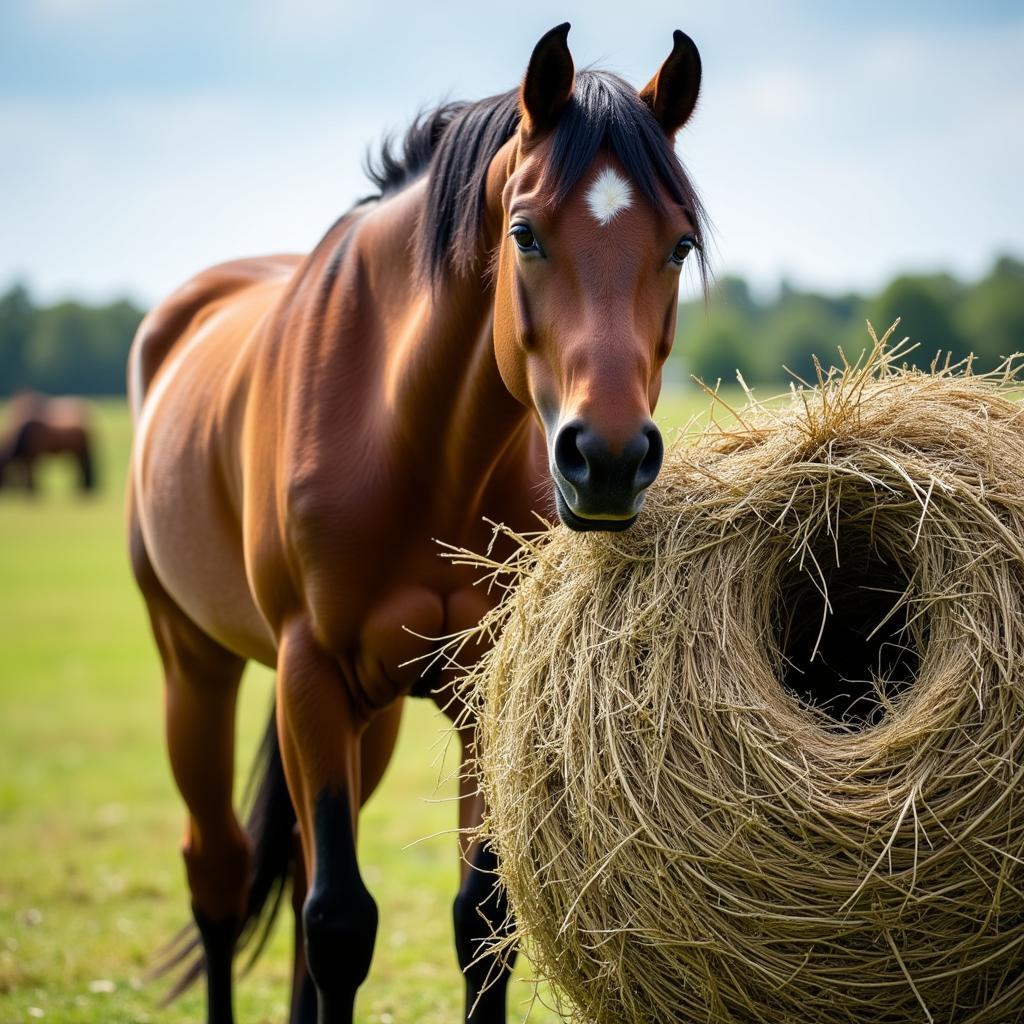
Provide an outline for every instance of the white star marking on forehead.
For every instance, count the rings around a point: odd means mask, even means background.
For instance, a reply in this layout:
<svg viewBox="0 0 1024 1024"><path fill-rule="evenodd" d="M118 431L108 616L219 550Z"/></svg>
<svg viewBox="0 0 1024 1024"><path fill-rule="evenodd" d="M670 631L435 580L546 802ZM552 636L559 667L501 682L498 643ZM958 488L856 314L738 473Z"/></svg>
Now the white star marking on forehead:
<svg viewBox="0 0 1024 1024"><path fill-rule="evenodd" d="M586 200L592 214L601 225L607 225L620 211L629 207L632 201L632 190L628 182L610 168L605 168L597 177L588 191Z"/></svg>

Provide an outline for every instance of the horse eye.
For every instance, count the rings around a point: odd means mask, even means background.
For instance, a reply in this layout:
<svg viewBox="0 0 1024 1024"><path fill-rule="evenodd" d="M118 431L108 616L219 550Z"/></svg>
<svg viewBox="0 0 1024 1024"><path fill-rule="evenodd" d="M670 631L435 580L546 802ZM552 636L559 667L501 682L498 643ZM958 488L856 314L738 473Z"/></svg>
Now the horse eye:
<svg viewBox="0 0 1024 1024"><path fill-rule="evenodd" d="M521 224L513 227L509 233L513 238L520 251L525 253L540 252L540 247L534 234L528 226Z"/></svg>
<svg viewBox="0 0 1024 1024"><path fill-rule="evenodd" d="M695 247L695 240L690 236L684 236L676 245L670 258L673 263L680 266Z"/></svg>

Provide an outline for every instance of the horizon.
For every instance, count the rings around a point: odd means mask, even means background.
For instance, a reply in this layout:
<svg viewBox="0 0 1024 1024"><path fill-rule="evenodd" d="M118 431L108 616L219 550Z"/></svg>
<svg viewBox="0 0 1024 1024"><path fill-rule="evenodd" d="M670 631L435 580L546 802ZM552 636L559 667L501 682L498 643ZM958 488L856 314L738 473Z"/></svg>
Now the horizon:
<svg viewBox="0 0 1024 1024"><path fill-rule="evenodd" d="M991 275L1001 261L1008 260L1024 264L1024 252L995 252L990 261L976 274L961 274L942 268L920 270L910 267L900 269L890 277L882 280L873 288L819 288L785 277L773 283L761 285L740 273L731 271L713 273L709 281L709 293L713 293L716 286L727 280L739 280L748 287L752 298L758 305L767 306L778 303L786 292L798 295L813 295L832 300L845 299L868 300L879 294L894 281L901 278L917 278L948 277L961 286L969 288ZM150 306L129 292L120 292L107 295L81 295L70 291L51 296L39 294L25 279L15 277L0 285L0 297L19 287L25 288L31 301L40 308L68 303L91 307L100 307L126 302L145 312ZM679 303L703 303L702 294L685 294L680 292Z"/></svg>

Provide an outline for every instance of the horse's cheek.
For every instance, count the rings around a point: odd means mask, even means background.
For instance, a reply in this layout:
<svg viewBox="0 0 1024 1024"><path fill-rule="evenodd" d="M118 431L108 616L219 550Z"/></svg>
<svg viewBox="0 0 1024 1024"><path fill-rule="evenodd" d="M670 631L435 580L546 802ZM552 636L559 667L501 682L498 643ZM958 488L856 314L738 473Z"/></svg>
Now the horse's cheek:
<svg viewBox="0 0 1024 1024"><path fill-rule="evenodd" d="M495 356L500 376L506 388L521 403L528 406L531 402L527 366L527 342L528 329L523 323L512 292L511 282L504 282L504 286L499 285L495 300L493 327ZM508 271L504 271L502 276L507 276Z"/></svg>

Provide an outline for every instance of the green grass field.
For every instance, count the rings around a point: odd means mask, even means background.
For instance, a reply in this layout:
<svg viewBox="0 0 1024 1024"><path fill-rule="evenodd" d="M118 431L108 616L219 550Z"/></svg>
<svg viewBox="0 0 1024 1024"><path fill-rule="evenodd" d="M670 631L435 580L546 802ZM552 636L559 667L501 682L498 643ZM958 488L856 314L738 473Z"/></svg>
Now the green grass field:
<svg viewBox="0 0 1024 1024"><path fill-rule="evenodd" d="M0 1024L40 1020L66 1022L178 1022L202 1020L202 999L194 990L166 1009L158 1006L164 984L143 979L154 952L187 918L187 895L178 851L183 817L163 751L161 686L157 660L123 549L122 502L130 429L124 404L107 402L97 408L103 452L101 495L84 501L72 493L70 469L56 464L44 474L40 498L0 493ZM448 922L458 875L451 757L445 764L446 723L427 701L408 701L398 752L384 783L363 813L359 834L362 872L380 907L381 923L371 976L359 995L359 1022L438 1024L460 1020L461 986ZM285 914L261 963L238 985L238 1019L247 1024L285 1019L291 923ZM243 779L269 705L273 677L263 669L250 669L242 691L238 776ZM707 402L694 389L684 398L669 396L660 408L662 426L681 424ZM509 1020L523 1020L533 991L524 964L512 989ZM536 1024L558 1019L537 1005L528 1016Z"/></svg>

